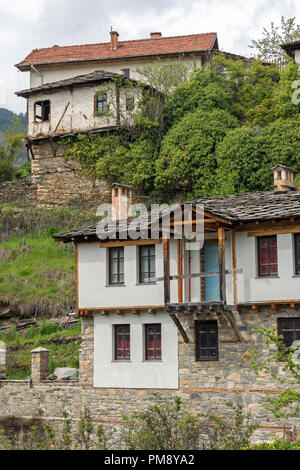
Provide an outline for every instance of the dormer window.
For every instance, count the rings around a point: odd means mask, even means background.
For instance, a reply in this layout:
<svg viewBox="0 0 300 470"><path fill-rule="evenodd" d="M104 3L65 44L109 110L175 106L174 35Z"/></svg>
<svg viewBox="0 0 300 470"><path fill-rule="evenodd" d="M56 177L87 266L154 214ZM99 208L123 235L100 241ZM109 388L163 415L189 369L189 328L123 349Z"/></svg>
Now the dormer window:
<svg viewBox="0 0 300 470"><path fill-rule="evenodd" d="M39 101L34 104L34 118L35 122L45 122L49 121L50 117L50 100L45 100L43 101Z"/></svg>

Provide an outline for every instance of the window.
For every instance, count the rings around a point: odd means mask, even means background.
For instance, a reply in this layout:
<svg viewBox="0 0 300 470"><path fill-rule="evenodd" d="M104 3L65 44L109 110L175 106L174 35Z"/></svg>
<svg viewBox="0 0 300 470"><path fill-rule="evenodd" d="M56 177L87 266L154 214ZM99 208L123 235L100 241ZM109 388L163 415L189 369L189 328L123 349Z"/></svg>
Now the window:
<svg viewBox="0 0 300 470"><path fill-rule="evenodd" d="M294 239L295 257L295 273L296 275L300 275L300 234L295 234Z"/></svg>
<svg viewBox="0 0 300 470"><path fill-rule="evenodd" d="M109 248L109 284L112 285L124 284L124 247L118 247L114 248Z"/></svg>
<svg viewBox="0 0 300 470"><path fill-rule="evenodd" d="M156 264L155 257L155 245L148 245L144 246L139 246L139 283L145 283L150 282L154 279L156 274L155 265Z"/></svg>
<svg viewBox="0 0 300 470"><path fill-rule="evenodd" d="M130 358L130 325L115 325L114 328L115 336L114 340L115 348L115 355L114 359L117 360L129 360Z"/></svg>
<svg viewBox="0 0 300 470"><path fill-rule="evenodd" d="M124 77L129 78L130 78L130 69L121 69L121 73Z"/></svg>
<svg viewBox="0 0 300 470"><path fill-rule="evenodd" d="M126 111L130 111L134 110L135 105L134 98L135 97L127 97L126 100Z"/></svg>
<svg viewBox="0 0 300 470"><path fill-rule="evenodd" d="M44 101L39 101L34 104L34 118L35 122L42 122L49 121L50 115L50 103L49 99Z"/></svg>
<svg viewBox="0 0 300 470"><path fill-rule="evenodd" d="M161 335L161 324L146 324L145 327L145 360L162 360Z"/></svg>
<svg viewBox="0 0 300 470"><path fill-rule="evenodd" d="M217 321L197 321L195 330L196 336L196 361L218 361L218 326Z"/></svg>
<svg viewBox="0 0 300 470"><path fill-rule="evenodd" d="M267 236L263 237L257 237L258 261L258 273L259 277L274 276L278 275L278 269L277 246L277 236Z"/></svg>
<svg viewBox="0 0 300 470"><path fill-rule="evenodd" d="M283 341L285 346L287 347L291 347L294 341L299 340L300 340L300 317L296 318L280 318L277 320L278 324L278 334L283 336Z"/></svg>
<svg viewBox="0 0 300 470"><path fill-rule="evenodd" d="M95 112L102 113L106 113L108 112L108 108L107 93L100 93L96 95L95 96Z"/></svg>

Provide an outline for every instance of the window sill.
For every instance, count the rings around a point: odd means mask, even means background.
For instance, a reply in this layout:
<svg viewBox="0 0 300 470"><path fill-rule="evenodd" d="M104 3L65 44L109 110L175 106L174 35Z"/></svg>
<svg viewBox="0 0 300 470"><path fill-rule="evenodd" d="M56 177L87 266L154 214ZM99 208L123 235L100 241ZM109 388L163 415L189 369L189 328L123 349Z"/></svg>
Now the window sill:
<svg viewBox="0 0 300 470"><path fill-rule="evenodd" d="M130 360L113 360L109 362L114 363L124 363L129 364L127 363L132 363L132 361Z"/></svg>
<svg viewBox="0 0 300 470"><path fill-rule="evenodd" d="M269 276L256 276L255 279L278 279L281 277L277 275L271 275Z"/></svg>
<svg viewBox="0 0 300 470"><path fill-rule="evenodd" d="M139 286L144 286L153 285L157 285L157 283L155 282L146 282L144 283L140 282L142 283L137 283L134 285Z"/></svg>
<svg viewBox="0 0 300 470"><path fill-rule="evenodd" d="M112 287L126 287L126 285L124 284L107 284L109 285L106 285L104 286L109 288Z"/></svg>
<svg viewBox="0 0 300 470"><path fill-rule="evenodd" d="M296 278L300 278L300 274L297 274L296 276L296 274L291 277Z"/></svg>

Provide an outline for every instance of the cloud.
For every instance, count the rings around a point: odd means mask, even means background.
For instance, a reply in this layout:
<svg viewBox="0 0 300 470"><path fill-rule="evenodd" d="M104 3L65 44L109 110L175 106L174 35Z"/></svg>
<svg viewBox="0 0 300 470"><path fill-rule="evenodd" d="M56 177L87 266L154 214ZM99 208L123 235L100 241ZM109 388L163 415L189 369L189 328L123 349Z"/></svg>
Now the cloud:
<svg viewBox="0 0 300 470"><path fill-rule="evenodd" d="M263 27L268 27L272 21L279 23L281 16L289 17L296 16L300 23L300 2L296 0L254 0L246 3L245 0L191 0L187 2L183 0L116 0L112 3L101 0L28 0L16 0L12 1L0 0L1 15L0 20L0 44L1 48L0 65L1 74L0 83L0 101L3 94L3 82L5 89L5 105L18 111L25 110L25 100L14 96L14 91L29 86L29 74L18 72L13 65L22 60L32 49L51 46L55 44L64 45L103 42L109 41L109 32L111 26L120 33L120 40L133 39L149 36L150 31L161 31L164 36L172 36L214 31L218 33L220 47L224 50L238 54L251 55L252 51L247 48L252 38L260 38Z"/></svg>

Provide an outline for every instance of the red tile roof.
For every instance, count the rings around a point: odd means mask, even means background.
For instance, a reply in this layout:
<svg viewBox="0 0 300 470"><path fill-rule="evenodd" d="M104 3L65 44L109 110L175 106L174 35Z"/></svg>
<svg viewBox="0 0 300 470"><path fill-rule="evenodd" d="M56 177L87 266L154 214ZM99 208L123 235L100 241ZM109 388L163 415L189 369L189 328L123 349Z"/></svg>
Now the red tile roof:
<svg viewBox="0 0 300 470"><path fill-rule="evenodd" d="M16 65L21 70L26 70L31 64L36 65L62 63L82 61L97 61L118 59L125 58L136 58L140 57L195 52L203 52L208 51L214 48L218 48L217 33L206 33L184 36L151 38L136 40L124 41L120 41L116 50L111 50L111 43L104 43L61 47L55 46L50 48L34 49L23 61Z"/></svg>

